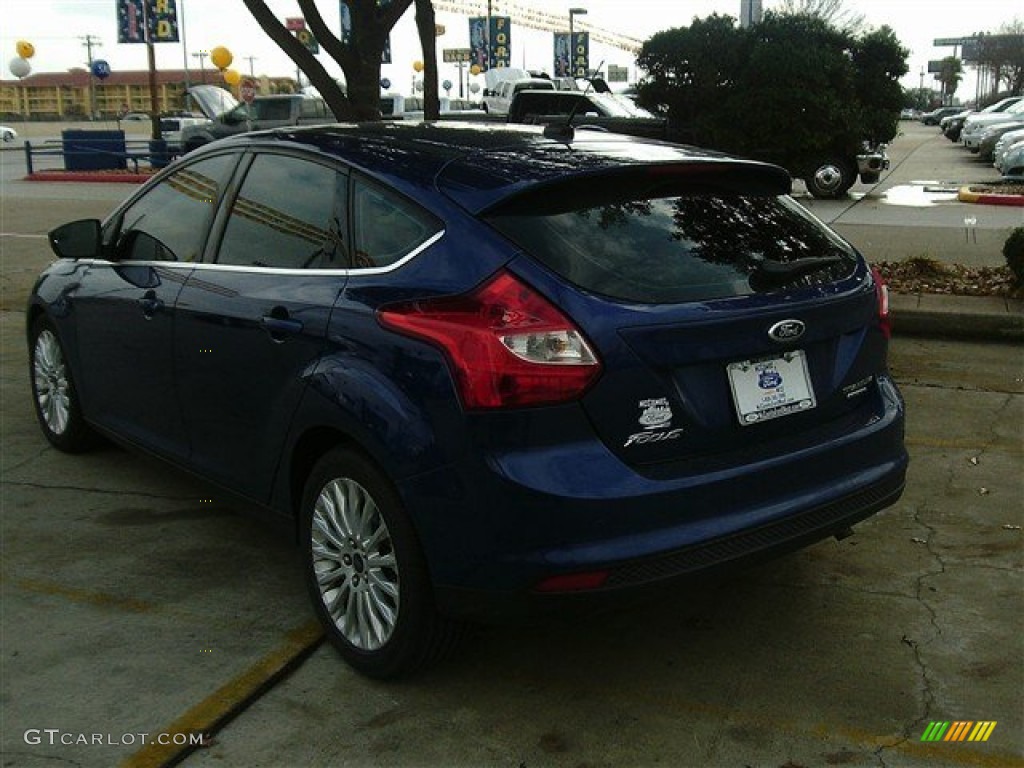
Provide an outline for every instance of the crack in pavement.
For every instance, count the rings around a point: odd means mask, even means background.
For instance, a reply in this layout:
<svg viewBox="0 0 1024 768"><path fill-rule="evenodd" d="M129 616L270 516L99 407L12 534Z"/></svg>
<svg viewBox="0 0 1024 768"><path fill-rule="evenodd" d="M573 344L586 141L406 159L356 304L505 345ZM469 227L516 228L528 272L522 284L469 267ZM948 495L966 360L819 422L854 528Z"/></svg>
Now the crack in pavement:
<svg viewBox="0 0 1024 768"><path fill-rule="evenodd" d="M174 501L194 501L196 497L192 495L184 496L175 496L151 493L147 493L143 491L133 491L66 485L45 484L23 481L1 481L0 487L8 486L13 487L32 488L42 490L55 490L94 493L106 495Z"/></svg>

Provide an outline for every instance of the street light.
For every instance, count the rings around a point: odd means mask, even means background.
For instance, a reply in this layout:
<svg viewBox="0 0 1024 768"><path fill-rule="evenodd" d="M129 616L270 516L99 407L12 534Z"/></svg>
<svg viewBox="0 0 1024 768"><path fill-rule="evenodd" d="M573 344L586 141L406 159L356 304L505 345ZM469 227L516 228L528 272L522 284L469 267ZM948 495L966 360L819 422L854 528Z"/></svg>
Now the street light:
<svg viewBox="0 0 1024 768"><path fill-rule="evenodd" d="M209 55L208 51L204 50L200 50L191 54L192 57L198 59L200 63L201 77L201 81L204 85L206 83L205 74L204 61Z"/></svg>
<svg viewBox="0 0 1024 768"><path fill-rule="evenodd" d="M569 32L570 54L570 75L575 78L577 74L575 64L576 62L576 43L574 35L574 17L580 15L587 15L587 9L578 7L569 8Z"/></svg>

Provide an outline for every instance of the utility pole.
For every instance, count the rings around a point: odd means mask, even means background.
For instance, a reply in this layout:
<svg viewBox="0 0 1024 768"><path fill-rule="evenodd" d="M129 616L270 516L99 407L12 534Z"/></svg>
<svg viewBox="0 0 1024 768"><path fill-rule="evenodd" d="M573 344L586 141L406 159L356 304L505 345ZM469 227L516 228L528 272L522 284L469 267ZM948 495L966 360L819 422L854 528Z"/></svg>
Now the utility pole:
<svg viewBox="0 0 1024 768"><path fill-rule="evenodd" d="M251 56L241 57L249 61L250 76L254 78L254 62L258 57L253 56L249 55Z"/></svg>
<svg viewBox="0 0 1024 768"><path fill-rule="evenodd" d="M193 57L198 59L200 63L201 79L202 84L206 84L206 80L204 64L205 59L209 54L205 49L191 53Z"/></svg>
<svg viewBox="0 0 1024 768"><path fill-rule="evenodd" d="M89 80L88 99L89 103L88 108L88 119L93 121L96 110L95 103L95 91L94 76L92 70L93 60L93 47L100 47L102 44L99 38L90 34L87 34L78 38L83 41L82 45L87 48L87 56Z"/></svg>

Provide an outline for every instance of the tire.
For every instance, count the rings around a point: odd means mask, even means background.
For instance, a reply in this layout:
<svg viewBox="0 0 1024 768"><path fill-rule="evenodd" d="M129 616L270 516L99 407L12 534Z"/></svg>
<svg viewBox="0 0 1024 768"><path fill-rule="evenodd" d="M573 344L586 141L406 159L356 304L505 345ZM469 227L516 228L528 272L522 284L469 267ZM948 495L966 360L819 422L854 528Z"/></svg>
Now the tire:
<svg viewBox="0 0 1024 768"><path fill-rule="evenodd" d="M856 180L856 171L852 164L844 158L832 157L812 167L805 180L808 191L815 197L821 199L833 199L845 196Z"/></svg>
<svg viewBox="0 0 1024 768"><path fill-rule="evenodd" d="M67 359L53 322L45 316L41 316L32 323L29 337L30 375L33 400L36 416L45 437L53 446L64 452L77 453L91 448L96 442L96 436L86 423L81 413L79 397Z"/></svg>
<svg viewBox="0 0 1024 768"><path fill-rule="evenodd" d="M372 463L354 450L338 448L321 457L311 472L302 499L302 543L307 583L316 613L324 627L328 638L351 667L370 678L388 679L406 676L443 657L453 648L459 633L459 626L436 613L428 571L414 531L388 478Z"/></svg>

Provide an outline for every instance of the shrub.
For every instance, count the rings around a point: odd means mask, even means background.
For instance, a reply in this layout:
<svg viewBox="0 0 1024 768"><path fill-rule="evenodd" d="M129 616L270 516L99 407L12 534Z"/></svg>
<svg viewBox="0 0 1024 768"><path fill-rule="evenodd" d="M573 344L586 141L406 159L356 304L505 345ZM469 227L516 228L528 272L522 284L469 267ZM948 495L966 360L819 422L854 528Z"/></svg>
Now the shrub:
<svg viewBox="0 0 1024 768"><path fill-rule="evenodd" d="M1003 246L1003 254L1013 277L1014 285L1024 288L1024 227L1017 227L1010 235Z"/></svg>

